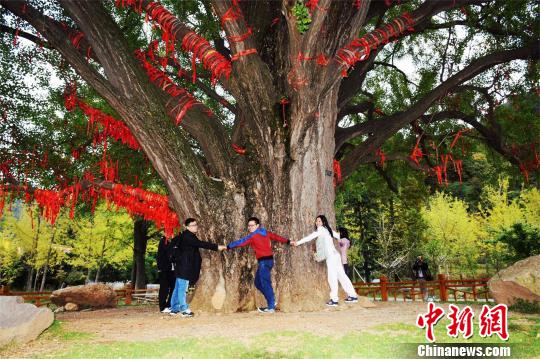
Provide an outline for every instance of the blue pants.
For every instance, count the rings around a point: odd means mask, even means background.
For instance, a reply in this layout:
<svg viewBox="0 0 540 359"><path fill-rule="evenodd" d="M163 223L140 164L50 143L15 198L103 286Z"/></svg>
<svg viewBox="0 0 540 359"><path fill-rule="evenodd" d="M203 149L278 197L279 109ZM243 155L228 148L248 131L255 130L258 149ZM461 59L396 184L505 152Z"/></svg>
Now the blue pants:
<svg viewBox="0 0 540 359"><path fill-rule="evenodd" d="M273 309L275 308L275 298L271 280L271 271L273 267L273 259L263 259L258 262L258 268L255 277L255 285L258 290L263 294L268 304L268 308Z"/></svg>
<svg viewBox="0 0 540 359"><path fill-rule="evenodd" d="M189 309L186 298L187 291L188 289L189 281L181 278L176 278L175 286L171 300L171 312L183 312Z"/></svg>

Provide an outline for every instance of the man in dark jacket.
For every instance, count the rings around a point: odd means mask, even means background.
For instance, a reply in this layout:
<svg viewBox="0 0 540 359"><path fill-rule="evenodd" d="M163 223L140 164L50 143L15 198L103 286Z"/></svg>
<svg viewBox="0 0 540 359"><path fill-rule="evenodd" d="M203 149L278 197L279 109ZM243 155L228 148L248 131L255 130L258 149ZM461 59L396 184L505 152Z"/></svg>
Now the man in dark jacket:
<svg viewBox="0 0 540 359"><path fill-rule="evenodd" d="M226 246L218 245L213 243L201 241L197 238L198 225L195 219L189 217L185 222L186 229L180 235L173 238L172 243L172 255L174 263L174 272L176 279L175 286L171 302L171 315L181 315L184 317L193 317L193 313L189 308L186 297L189 284L194 285L199 278L202 259L198 248L200 248L218 251L226 250Z"/></svg>
<svg viewBox="0 0 540 359"><path fill-rule="evenodd" d="M426 280L431 282L432 277L428 267L428 264L424 261L422 256L418 256L412 268L413 272L413 278L419 282L419 286L422 294L422 300L425 301L427 292L426 285Z"/></svg>
<svg viewBox="0 0 540 359"><path fill-rule="evenodd" d="M157 261L159 284L160 284L159 291L159 308L161 313L170 313L171 299L175 285L175 277L173 269L174 269L173 263L171 262L170 255L171 242L163 236L159 242L157 254Z"/></svg>

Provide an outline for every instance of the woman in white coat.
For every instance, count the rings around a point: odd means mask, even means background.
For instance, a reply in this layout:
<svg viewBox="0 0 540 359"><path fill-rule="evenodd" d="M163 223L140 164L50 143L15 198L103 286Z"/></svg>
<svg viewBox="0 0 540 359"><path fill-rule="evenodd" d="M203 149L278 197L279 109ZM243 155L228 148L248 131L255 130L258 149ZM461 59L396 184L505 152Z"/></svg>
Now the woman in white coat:
<svg viewBox="0 0 540 359"><path fill-rule="evenodd" d="M317 238L317 250L315 260L320 261L325 260L327 265L328 281L330 288L330 299L326 304L329 306L337 306L339 301L338 296L338 281L348 296L345 300L346 303L353 303L358 301L357 294L350 280L345 273L341 260L341 256L336 249L333 242L332 235L339 240L339 234L333 231L329 225L328 221L324 215L320 215L315 219L316 231L296 242L290 242L295 246L303 244Z"/></svg>

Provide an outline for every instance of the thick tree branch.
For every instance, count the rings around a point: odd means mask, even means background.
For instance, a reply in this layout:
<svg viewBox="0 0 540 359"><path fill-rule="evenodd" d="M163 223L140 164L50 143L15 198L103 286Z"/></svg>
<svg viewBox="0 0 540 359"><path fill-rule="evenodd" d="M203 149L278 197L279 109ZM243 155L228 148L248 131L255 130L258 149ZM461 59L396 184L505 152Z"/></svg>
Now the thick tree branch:
<svg viewBox="0 0 540 359"><path fill-rule="evenodd" d="M0 32L8 33L17 36L24 38L33 42L37 45L49 48L50 46L47 42L40 38L39 37L27 32L15 29L5 25L0 24Z"/></svg>
<svg viewBox="0 0 540 359"><path fill-rule="evenodd" d="M471 62L468 66L438 86L409 109L375 121L367 121L373 124L363 123L363 126L367 127L374 126L372 135L348 155L342 162L342 172L344 176L350 175L362 161L362 158L379 147L390 137L397 131L421 116L434 102L443 97L456 86L470 79L489 68L501 63L507 62L516 59L539 58L540 50L540 42L536 41L528 46L512 50L502 51L487 55Z"/></svg>
<svg viewBox="0 0 540 359"><path fill-rule="evenodd" d="M485 32L497 37L506 37L510 36L519 37L523 36L524 32L518 32L505 29L501 27L489 26L484 26L479 22L472 23L471 21L465 20L456 20L443 23L435 23L431 22L427 24L424 29L431 30L435 30L453 28L457 26L464 26Z"/></svg>
<svg viewBox="0 0 540 359"><path fill-rule="evenodd" d="M373 166L377 172L386 182L388 186L391 191L397 194L399 194L399 190L396 183L395 182L390 175L387 170L384 169L381 165L374 161Z"/></svg>
<svg viewBox="0 0 540 359"><path fill-rule="evenodd" d="M453 8L459 6L479 4L495 0L442 0L438 1L430 0L426 0L420 7L409 14L408 19L414 25L414 30L413 34L417 34L425 30L427 25L432 17L439 13ZM360 90L367 71L371 70L371 66L361 66L355 65L355 69L342 81L338 103L339 108L345 106L355 95ZM370 50L368 58L361 61L363 62L376 60L372 57L373 51L380 51L388 42L382 34L388 32L388 24L373 31L362 38L370 41ZM329 76L330 82L326 88L328 89L333 86L333 81L341 81L341 70L350 68L339 59L331 64L333 74ZM396 32L392 39L399 39L412 34L403 28L400 32ZM366 54L365 48L354 46L351 48L357 48L357 59ZM380 31L386 28L387 29L383 32ZM361 39L355 39L357 42Z"/></svg>
<svg viewBox="0 0 540 359"><path fill-rule="evenodd" d="M346 107L339 111L338 116L338 120L348 115L365 112L366 111L370 109L373 109L374 105L372 101L365 101L361 103L356 105L351 105Z"/></svg>

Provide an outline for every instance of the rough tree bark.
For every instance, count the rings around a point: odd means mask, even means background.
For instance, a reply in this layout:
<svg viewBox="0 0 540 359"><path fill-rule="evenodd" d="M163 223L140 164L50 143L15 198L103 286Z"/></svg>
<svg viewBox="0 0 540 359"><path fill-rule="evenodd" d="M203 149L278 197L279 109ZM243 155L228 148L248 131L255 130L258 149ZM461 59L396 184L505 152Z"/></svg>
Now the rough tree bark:
<svg viewBox="0 0 540 359"><path fill-rule="evenodd" d="M240 2L246 20L259 26L253 36L243 37L249 30L244 20L222 22L226 36L244 39L230 42L232 70L230 78L221 78L221 84L236 99L234 132L230 137L219 119L204 115L204 106L196 106L188 112L180 129L171 122L179 110L168 104L172 97L151 83L128 47L118 26L99 1L58 1L85 36L80 49L92 48L92 57L102 68L101 74L88 64L82 51L74 47L59 24L41 14L29 5L22 11L19 2L0 0L0 4L17 16L31 23L78 73L91 86L117 111L134 135L168 190L171 204L181 219L196 217L200 224L200 237L224 245L245 233L246 218L253 215L260 217L264 227L292 239L298 239L312 231L316 215L325 214L335 226L334 206L333 163L337 139L341 145L353 137L370 134L367 140L343 160L344 174L349 175L387 138L422 115L434 102L453 88L491 66L515 58L530 56L530 49L515 50L478 60L425 97L405 113L389 116L387 121L367 122L336 136L338 114L361 88L365 75L372 65L377 51L351 71L347 80L342 81L341 73L346 70L335 60L337 51L357 37L367 19L385 13L382 2L361 1L357 10L347 1L320 0L312 15L312 24L303 36L296 29L296 19L292 13L293 1ZM202 275L192 302L193 307L208 311L235 311L252 309L263 302L253 285L256 262L249 248L225 253L204 252ZM328 295L325 265L314 262L310 247L290 248L277 245L275 249L275 266L273 276L279 308L288 311L319 309ZM427 1L410 15L421 30L432 16L451 7L486 2L478 0ZM217 16L223 17L236 2L214 0L211 5ZM177 35L177 48L181 47L182 37L191 30L175 18L171 25ZM305 56L329 61L326 66L296 59L299 52ZM231 150L232 139L247 148L246 156L239 156ZM190 140L196 140L204 156L205 164L191 149ZM286 118L282 118L280 102L283 95L289 102ZM147 11L150 1L134 2ZM268 15L267 21L258 17L261 12ZM277 16L280 23L272 24L272 16Z"/></svg>

